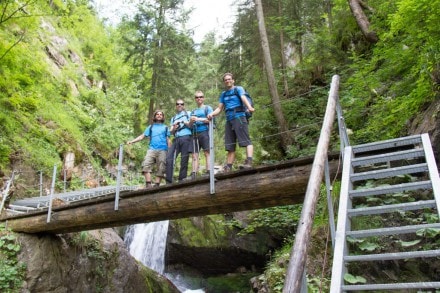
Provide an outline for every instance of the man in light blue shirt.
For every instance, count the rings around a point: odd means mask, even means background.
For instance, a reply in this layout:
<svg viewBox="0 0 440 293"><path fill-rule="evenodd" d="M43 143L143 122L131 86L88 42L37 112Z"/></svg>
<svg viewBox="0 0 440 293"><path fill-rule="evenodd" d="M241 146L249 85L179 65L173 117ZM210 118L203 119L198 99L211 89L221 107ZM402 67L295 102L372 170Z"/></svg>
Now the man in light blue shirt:
<svg viewBox="0 0 440 293"><path fill-rule="evenodd" d="M207 115L213 112L212 107L204 104L204 95L202 91L199 90L195 92L195 100L197 105L197 109L193 110L191 114L190 124L193 132L191 149L193 160L191 178L195 179L198 172L199 166L199 153L202 148L205 156L206 173L209 174L209 153L209 120L207 117Z"/></svg>
<svg viewBox="0 0 440 293"><path fill-rule="evenodd" d="M176 101L176 115L171 118L171 124L170 132L174 135L174 139L168 151L166 162L166 183L173 183L173 173L175 161L179 154L181 155L180 160L180 167L178 179L179 181L183 180L187 177L188 167L189 153L192 133L190 127L190 112L185 111L184 102L181 98Z"/></svg>

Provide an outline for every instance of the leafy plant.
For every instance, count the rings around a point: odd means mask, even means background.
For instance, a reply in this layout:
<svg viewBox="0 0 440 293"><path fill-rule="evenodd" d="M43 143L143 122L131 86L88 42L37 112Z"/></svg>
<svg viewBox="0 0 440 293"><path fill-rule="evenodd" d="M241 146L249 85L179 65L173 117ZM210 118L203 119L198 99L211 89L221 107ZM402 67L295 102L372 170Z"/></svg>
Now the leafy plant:
<svg viewBox="0 0 440 293"><path fill-rule="evenodd" d="M360 284L358 283L364 284L366 283L366 279L364 277L360 276L355 276L348 273L347 272L344 276L344 280L349 283L352 284Z"/></svg>
<svg viewBox="0 0 440 293"><path fill-rule="evenodd" d="M16 236L12 232L8 230L2 225L0 225L0 290L3 292L17 292L21 285L25 277L26 269L26 265L18 261L17 257L19 252L21 248L18 242Z"/></svg>

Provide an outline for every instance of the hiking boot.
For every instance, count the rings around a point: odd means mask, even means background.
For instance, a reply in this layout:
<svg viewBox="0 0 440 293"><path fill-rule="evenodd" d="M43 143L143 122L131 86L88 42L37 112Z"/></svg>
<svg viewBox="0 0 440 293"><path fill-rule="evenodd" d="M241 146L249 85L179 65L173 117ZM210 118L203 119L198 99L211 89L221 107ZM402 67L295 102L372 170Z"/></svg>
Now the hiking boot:
<svg viewBox="0 0 440 293"><path fill-rule="evenodd" d="M191 179L194 180L196 179L196 172L192 172L191 175Z"/></svg>
<svg viewBox="0 0 440 293"><path fill-rule="evenodd" d="M231 167L227 166L229 165L224 165L223 169L223 173L227 173L232 171Z"/></svg>
<svg viewBox="0 0 440 293"><path fill-rule="evenodd" d="M146 182L145 187L147 189L151 188L154 186L150 183L152 182Z"/></svg>
<svg viewBox="0 0 440 293"><path fill-rule="evenodd" d="M252 168L252 162L246 159L244 162L244 164L239 166L240 169L247 169Z"/></svg>

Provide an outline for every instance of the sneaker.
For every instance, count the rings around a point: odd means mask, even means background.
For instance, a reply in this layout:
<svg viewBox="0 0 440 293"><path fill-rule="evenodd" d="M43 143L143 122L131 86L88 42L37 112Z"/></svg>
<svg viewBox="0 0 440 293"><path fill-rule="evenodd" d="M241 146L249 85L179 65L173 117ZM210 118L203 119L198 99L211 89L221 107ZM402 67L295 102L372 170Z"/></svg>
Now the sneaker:
<svg viewBox="0 0 440 293"><path fill-rule="evenodd" d="M240 169L247 169L252 168L252 162L251 162L246 159L244 162L244 164L239 166Z"/></svg>
<svg viewBox="0 0 440 293"><path fill-rule="evenodd" d="M191 175L191 179L194 180L196 179L196 172L192 172Z"/></svg>

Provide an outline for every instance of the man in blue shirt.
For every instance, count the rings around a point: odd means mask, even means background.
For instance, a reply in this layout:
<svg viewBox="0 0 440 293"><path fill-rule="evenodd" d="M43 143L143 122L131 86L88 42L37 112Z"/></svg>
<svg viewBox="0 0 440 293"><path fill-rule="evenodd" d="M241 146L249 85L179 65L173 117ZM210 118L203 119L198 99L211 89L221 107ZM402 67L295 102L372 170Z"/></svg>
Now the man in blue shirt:
<svg viewBox="0 0 440 293"><path fill-rule="evenodd" d="M176 101L176 110L177 114L171 118L171 127L170 131L175 137L168 152L166 162L166 183L172 183L173 179L173 175L174 165L175 161L179 154L181 154L180 163L180 169L178 179L179 181L183 180L187 177L188 165L189 153L191 140L190 117L190 112L185 111L184 102L181 98Z"/></svg>
<svg viewBox="0 0 440 293"><path fill-rule="evenodd" d="M143 133L133 140L127 142L128 145L135 143L149 136L150 140L149 148L142 164L142 172L144 175L146 184L146 188L152 187L151 174L153 170L154 164L156 164L156 176L154 186L159 186L161 181L165 174L165 170L167 151L171 145L170 136L170 131L164 123L164 112L157 110L153 115L153 124L147 127Z"/></svg>
<svg viewBox="0 0 440 293"><path fill-rule="evenodd" d="M191 126L193 134L192 144L190 148L192 152L193 161L192 168L191 178L195 179L198 171L199 165L199 155L200 149L203 149L205 157L206 167L206 173L210 172L209 171L209 134L208 130L209 126L209 120L206 116L214 111L211 106L204 105L204 95L202 91L195 91L195 100L198 108L191 112L190 126Z"/></svg>
<svg viewBox="0 0 440 293"><path fill-rule="evenodd" d="M250 112L254 112L255 110L249 102L244 94L245 92L241 86L234 86L235 82L231 73L225 73L223 76L223 80L226 90L222 92L219 98L219 105L212 113L208 115L208 119L218 115L224 109L226 113L225 136L225 149L227 152L227 163L223 170L226 172L231 171L235 158L235 152L237 141L240 147L246 147L246 153L247 157L243 166L241 167L248 168L252 167L253 153L253 146L249 136L248 123L243 106L244 104Z"/></svg>

